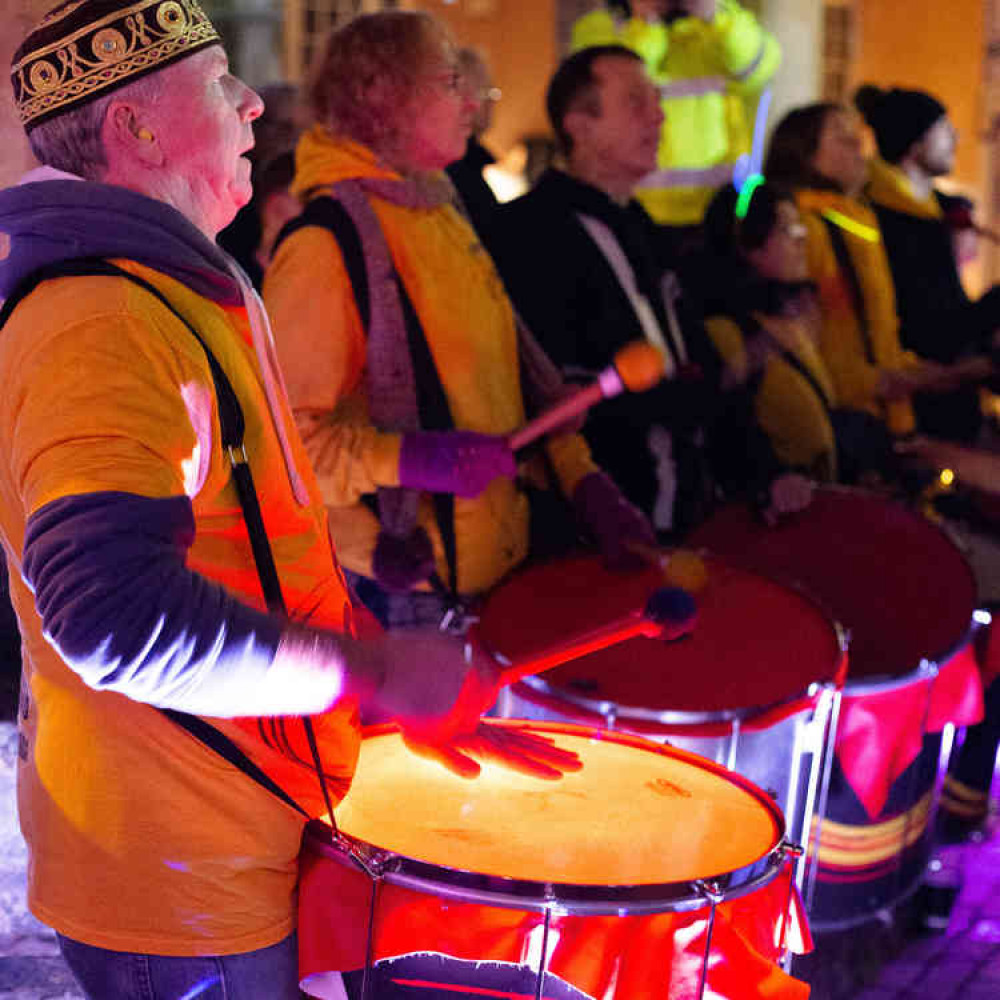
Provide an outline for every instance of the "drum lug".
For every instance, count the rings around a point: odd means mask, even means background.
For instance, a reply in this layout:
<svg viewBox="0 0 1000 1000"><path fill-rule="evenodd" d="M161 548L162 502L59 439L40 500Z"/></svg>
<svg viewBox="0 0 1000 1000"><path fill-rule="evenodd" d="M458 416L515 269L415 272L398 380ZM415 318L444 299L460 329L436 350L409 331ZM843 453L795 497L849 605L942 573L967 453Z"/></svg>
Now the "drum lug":
<svg viewBox="0 0 1000 1000"><path fill-rule="evenodd" d="M711 880L696 880L693 884L696 890L709 902L714 906L723 902L725 898L725 893L721 886L717 881Z"/></svg>
<svg viewBox="0 0 1000 1000"><path fill-rule="evenodd" d="M460 603L455 601L445 611L438 627L441 632L461 638L466 636L470 629L480 621L479 616L472 613Z"/></svg>
<svg viewBox="0 0 1000 1000"><path fill-rule="evenodd" d="M388 872L394 868L394 863L398 863L398 858L389 852L384 851L371 847L363 847L336 831L333 837L333 843L348 856L373 880L379 880Z"/></svg>
<svg viewBox="0 0 1000 1000"><path fill-rule="evenodd" d="M787 840L782 840L778 847L779 852L785 855L789 855L792 857L800 857L806 852L803 846Z"/></svg>
<svg viewBox="0 0 1000 1000"><path fill-rule="evenodd" d="M918 669L919 675L924 678L935 679L938 675L940 671L939 665L935 662L927 659L921 659Z"/></svg>

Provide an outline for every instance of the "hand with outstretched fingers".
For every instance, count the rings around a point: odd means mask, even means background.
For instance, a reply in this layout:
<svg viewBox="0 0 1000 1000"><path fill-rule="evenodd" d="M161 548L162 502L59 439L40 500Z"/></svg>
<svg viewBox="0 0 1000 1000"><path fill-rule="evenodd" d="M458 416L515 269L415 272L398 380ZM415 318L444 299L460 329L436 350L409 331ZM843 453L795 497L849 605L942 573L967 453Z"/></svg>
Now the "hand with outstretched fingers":
<svg viewBox="0 0 1000 1000"><path fill-rule="evenodd" d="M547 736L533 732L521 726L513 726L481 721L472 732L456 736L444 744L425 742L404 733L404 742L416 755L435 761L462 778L476 778L481 772L481 762L490 762L527 776L550 781L559 780L566 773L579 771L583 765L575 753L560 748Z"/></svg>

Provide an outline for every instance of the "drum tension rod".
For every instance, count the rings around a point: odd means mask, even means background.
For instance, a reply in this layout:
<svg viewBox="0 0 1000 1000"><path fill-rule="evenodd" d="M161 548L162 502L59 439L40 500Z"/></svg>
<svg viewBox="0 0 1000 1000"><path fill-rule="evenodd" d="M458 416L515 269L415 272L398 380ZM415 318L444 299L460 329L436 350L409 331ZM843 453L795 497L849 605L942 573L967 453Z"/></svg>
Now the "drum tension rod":
<svg viewBox="0 0 1000 1000"><path fill-rule="evenodd" d="M709 912L704 956L703 956L697 994L697 1000L704 1000L706 994L708 973L717 907L725 900L725 893L718 882L714 880L696 880L693 884L697 891L703 895L709 903Z"/></svg>

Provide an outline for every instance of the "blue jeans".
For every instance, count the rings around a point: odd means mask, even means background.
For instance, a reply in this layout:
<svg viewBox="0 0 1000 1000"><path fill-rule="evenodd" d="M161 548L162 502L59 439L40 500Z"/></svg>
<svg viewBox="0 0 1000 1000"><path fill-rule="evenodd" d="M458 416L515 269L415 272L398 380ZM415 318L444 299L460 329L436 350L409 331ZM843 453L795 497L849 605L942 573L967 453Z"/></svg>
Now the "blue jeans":
<svg viewBox="0 0 1000 1000"><path fill-rule="evenodd" d="M58 935L60 949L70 969L91 1000L265 1000L300 1000L297 965L297 939L294 935L270 947L239 955L199 957L168 957L109 951L83 944Z"/></svg>

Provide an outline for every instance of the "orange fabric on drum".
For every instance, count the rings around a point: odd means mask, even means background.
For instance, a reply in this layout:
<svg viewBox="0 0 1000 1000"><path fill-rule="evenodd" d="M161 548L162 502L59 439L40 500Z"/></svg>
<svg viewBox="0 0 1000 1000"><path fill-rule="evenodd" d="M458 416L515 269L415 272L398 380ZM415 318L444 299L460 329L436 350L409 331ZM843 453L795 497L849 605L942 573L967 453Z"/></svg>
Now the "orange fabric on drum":
<svg viewBox="0 0 1000 1000"><path fill-rule="evenodd" d="M694 1000L697 994L708 927L708 906L695 911L624 917L555 916L551 924L549 972L590 996L604 1000L663 1000ZM445 954L457 959L535 966L540 952L541 913L458 902L383 883L378 892L374 947L375 961L419 953ZM739 996L743 1000L806 1000L810 987L786 975L778 965L783 931L795 950L812 948L799 903L791 885L791 864L779 876L753 894L720 904L715 916L707 987L719 996ZM367 927L356 925L356 907L371 899L371 880L351 863L308 853L303 858L300 898L300 971L303 983L326 972L363 968ZM791 899L791 920L784 918Z"/></svg>

